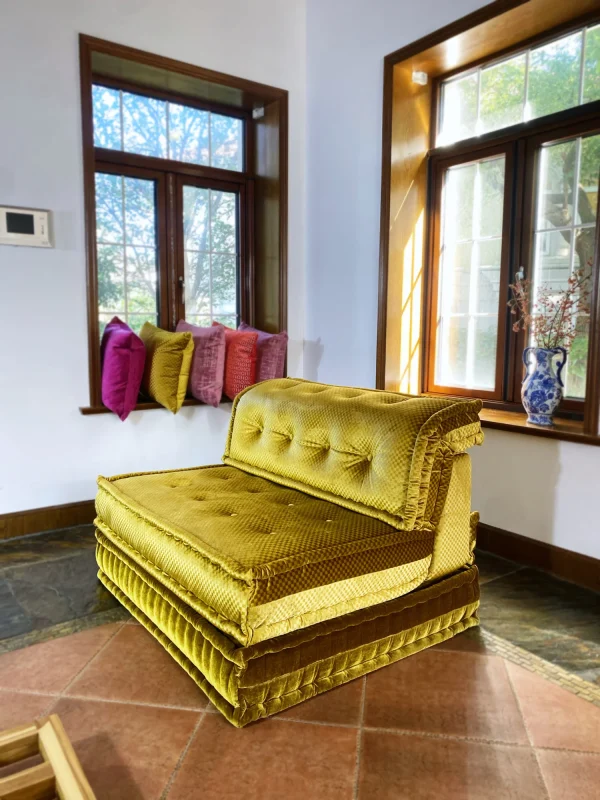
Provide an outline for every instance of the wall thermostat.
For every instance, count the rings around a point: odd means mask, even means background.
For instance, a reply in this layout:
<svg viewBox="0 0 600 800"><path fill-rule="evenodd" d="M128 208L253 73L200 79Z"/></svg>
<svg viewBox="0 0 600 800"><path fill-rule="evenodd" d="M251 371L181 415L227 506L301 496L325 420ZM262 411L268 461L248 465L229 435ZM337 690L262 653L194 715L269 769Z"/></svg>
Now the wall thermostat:
<svg viewBox="0 0 600 800"><path fill-rule="evenodd" d="M50 222L50 212L46 210L0 206L0 244L9 245L44 247L52 247L49 228Z"/></svg>

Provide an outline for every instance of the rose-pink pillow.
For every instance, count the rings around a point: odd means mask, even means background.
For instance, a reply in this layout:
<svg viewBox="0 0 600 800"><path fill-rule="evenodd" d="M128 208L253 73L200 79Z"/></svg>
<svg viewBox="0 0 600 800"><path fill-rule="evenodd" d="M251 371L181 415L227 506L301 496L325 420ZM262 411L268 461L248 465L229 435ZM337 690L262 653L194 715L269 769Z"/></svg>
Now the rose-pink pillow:
<svg viewBox="0 0 600 800"><path fill-rule="evenodd" d="M115 316L106 326L101 343L102 383L101 388L103 404L117 415L123 422L135 407L137 403L145 365L146 351L142 340L133 332L129 326Z"/></svg>
<svg viewBox="0 0 600 800"><path fill-rule="evenodd" d="M223 392L224 371L225 363L225 332L223 328L213 327L199 327L181 320L177 324L176 332L191 332L194 344L194 350L188 385L189 390L195 398L207 404L217 407L220 403Z"/></svg>
<svg viewBox="0 0 600 800"><path fill-rule="evenodd" d="M257 355L256 378L257 382L269 379L284 377L285 362L288 340L288 335L286 331L275 334L271 334L259 330L241 321L238 330L258 333L257 348Z"/></svg>

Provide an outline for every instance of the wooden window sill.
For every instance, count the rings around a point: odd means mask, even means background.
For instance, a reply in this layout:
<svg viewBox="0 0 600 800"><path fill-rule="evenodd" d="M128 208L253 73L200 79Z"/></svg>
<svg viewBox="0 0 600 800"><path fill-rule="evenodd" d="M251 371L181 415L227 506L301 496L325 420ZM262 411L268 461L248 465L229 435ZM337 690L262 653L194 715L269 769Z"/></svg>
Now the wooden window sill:
<svg viewBox="0 0 600 800"><path fill-rule="evenodd" d="M600 446L600 436L583 433L583 422L569 419L555 418L554 424L550 427L538 426L528 422L525 413L485 408L480 413L483 428L491 428L541 437L576 442L576 443Z"/></svg>
<svg viewBox="0 0 600 800"><path fill-rule="evenodd" d="M94 406L80 407L79 410L82 415L92 415L106 413L114 413L109 409L102 405L100 406ZM134 409L135 411L144 410L161 409L165 410L163 406L156 402L152 401L145 401L137 403ZM183 403L183 406L203 406L207 404L194 398L186 398ZM228 400L222 400L220 405L231 406L232 401Z"/></svg>

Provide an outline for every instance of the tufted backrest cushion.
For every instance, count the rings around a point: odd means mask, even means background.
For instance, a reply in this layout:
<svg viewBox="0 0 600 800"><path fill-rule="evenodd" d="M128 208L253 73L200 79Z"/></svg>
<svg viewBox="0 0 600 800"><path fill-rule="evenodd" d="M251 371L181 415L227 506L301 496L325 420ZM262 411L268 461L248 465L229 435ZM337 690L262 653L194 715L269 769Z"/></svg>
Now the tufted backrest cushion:
<svg viewBox="0 0 600 800"><path fill-rule="evenodd" d="M297 379L285 378L263 382L248 388L235 398L224 459L226 464L383 520L401 529L428 527L430 511L436 504L427 500L439 484L440 461L483 441L478 413L482 405L479 400L458 400L411 396L382 391L325 385Z"/></svg>

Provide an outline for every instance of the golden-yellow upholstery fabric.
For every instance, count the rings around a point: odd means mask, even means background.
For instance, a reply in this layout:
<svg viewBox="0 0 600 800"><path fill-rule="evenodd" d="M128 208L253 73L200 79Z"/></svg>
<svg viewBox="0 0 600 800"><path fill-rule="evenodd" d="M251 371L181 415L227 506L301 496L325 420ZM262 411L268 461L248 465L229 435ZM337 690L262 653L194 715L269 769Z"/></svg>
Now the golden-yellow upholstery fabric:
<svg viewBox="0 0 600 800"><path fill-rule="evenodd" d="M449 637L477 623L478 591L477 571L472 565L477 515L470 512L471 468L467 448L482 441L477 402L418 397L284 379L253 385L235 398L223 465L180 470L99 478L96 521L100 578L194 678L225 716L240 727Z"/></svg>
<svg viewBox="0 0 600 800"><path fill-rule="evenodd" d="M344 506L360 513L377 518L400 530L431 529L434 507L430 500L430 494L437 494L441 461L483 441L478 413L482 401L408 396L389 392L333 386L286 378L261 383L242 391L234 401L224 460L226 464Z"/></svg>
<svg viewBox="0 0 600 800"><path fill-rule="evenodd" d="M214 466L194 469L99 478L96 525L105 537L207 619L241 644L259 641L404 594L427 579L434 541L431 530L401 531L384 522L228 466Z"/></svg>
<svg viewBox="0 0 600 800"><path fill-rule="evenodd" d="M176 333L165 331L147 322L141 327L140 336L146 348L146 359L142 387L144 393L175 414L181 407L186 394L194 347L192 334L187 332Z"/></svg>
<svg viewBox="0 0 600 800"><path fill-rule="evenodd" d="M109 589L158 640L190 675L220 711L237 727L278 712L327 690L442 641L478 623L479 587L476 567L468 567L432 585L396 599L253 645L240 646L127 555L99 531L97 554L100 578Z"/></svg>

